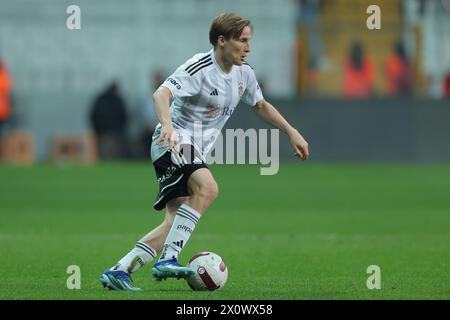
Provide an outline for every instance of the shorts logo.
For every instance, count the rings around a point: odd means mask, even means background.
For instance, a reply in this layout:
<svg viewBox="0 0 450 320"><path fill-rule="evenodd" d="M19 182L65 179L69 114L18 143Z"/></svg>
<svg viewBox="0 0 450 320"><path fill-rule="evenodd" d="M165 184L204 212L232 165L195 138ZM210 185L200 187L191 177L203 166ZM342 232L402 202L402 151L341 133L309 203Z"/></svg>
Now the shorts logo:
<svg viewBox="0 0 450 320"><path fill-rule="evenodd" d="M166 171L164 175L163 175L156 180L160 183L161 183L168 179L172 176L174 172L177 168L174 166L170 166Z"/></svg>

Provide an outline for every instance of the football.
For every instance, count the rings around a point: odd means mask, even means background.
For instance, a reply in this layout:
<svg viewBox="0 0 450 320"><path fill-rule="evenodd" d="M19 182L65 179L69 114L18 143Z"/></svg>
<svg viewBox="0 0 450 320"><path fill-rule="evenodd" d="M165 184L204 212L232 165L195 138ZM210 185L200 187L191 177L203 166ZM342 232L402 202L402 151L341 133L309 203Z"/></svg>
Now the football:
<svg viewBox="0 0 450 320"><path fill-rule="evenodd" d="M190 260L187 266L193 270L195 273L187 278L188 285L195 291L214 291L223 288L227 280L228 274L227 266L221 257L215 253L211 252L200 252L193 256Z"/></svg>

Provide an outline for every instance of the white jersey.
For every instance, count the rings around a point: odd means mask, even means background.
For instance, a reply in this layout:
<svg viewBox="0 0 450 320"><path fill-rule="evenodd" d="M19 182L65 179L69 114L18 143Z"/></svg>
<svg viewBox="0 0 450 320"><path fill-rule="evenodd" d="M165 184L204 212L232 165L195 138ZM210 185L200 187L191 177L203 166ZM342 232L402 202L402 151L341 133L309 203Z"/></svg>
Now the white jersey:
<svg viewBox="0 0 450 320"><path fill-rule="evenodd" d="M240 66L233 65L231 72L227 74L222 71L215 58L214 51L206 53L199 53L178 68L162 85L171 91L173 99L170 109L172 122L180 137L180 144L190 144L205 157L212 147L223 126L232 114L242 98L247 105L254 106L264 98L256 79L253 69L247 63ZM167 151L159 145L153 143L151 150L152 161L155 161ZM159 136L161 128L160 122L154 131L153 142Z"/></svg>

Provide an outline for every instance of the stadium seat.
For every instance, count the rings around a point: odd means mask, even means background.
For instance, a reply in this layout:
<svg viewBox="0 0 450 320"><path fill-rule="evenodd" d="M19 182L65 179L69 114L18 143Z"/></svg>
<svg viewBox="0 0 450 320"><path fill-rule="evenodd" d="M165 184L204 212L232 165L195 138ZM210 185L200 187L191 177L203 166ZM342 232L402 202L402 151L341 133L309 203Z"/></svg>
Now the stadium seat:
<svg viewBox="0 0 450 320"><path fill-rule="evenodd" d="M35 161L35 153L34 138L30 134L23 132L14 132L16 133L11 133L2 139L0 151L1 151L0 158L4 161L8 163L17 164L33 164Z"/></svg>
<svg viewBox="0 0 450 320"><path fill-rule="evenodd" d="M95 162L97 158L97 149L94 135L91 132L80 135L75 134L69 135L55 135L52 140L51 153L51 161L58 162L90 163Z"/></svg>

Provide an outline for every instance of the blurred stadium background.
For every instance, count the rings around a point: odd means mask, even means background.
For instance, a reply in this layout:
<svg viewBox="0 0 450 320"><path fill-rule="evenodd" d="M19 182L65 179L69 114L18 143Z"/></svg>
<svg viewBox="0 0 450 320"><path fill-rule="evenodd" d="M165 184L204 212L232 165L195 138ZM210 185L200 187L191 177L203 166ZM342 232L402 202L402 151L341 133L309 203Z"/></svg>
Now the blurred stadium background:
<svg viewBox="0 0 450 320"><path fill-rule="evenodd" d="M450 29L449 13L442 1L396 0L377 1L353 0L258 1L254 0L224 2L199 0L179 1L135 1L128 3L117 1L78 1L81 11L81 30L69 30L66 26L68 1L11 1L1 0L0 56L11 78L12 114L2 128L4 140L9 134L26 133L34 150L28 156L29 162L50 160L56 156L52 150L64 137L76 135L83 137L92 128L89 117L95 98L113 81L117 81L127 111L126 136L130 157L147 156L138 150L142 144L141 135L145 122L146 101L153 91L155 78L168 76L174 69L194 53L209 50L208 30L211 18L226 10L238 12L254 21L255 32L249 61L255 69L265 93L296 124L312 139L314 160L372 160L450 160L448 121L449 114L444 83L450 72L450 41L446 36ZM346 75L350 49L354 42L360 42L372 67L347 81ZM366 9L373 3L381 7L382 30L368 30ZM387 65L397 41L403 45L408 67L405 71L401 63L391 59L389 71ZM230 127L243 127L253 115L241 112L231 120ZM389 89L388 71L394 77L405 76L405 87ZM85 160L95 159L95 149L90 150ZM347 148L334 148L344 138ZM355 79L362 87L352 89ZM9 144L18 144L20 139L12 139Z"/></svg>
<svg viewBox="0 0 450 320"><path fill-rule="evenodd" d="M294 298L449 298L450 203L448 197L450 174L450 0L248 0L236 1L184 0L122 1L0 0L0 59L5 67L0 87L3 101L10 100L11 114L0 119L1 157L0 173L0 256L12 258L3 263L1 298L103 298L97 275L128 249L139 236L161 218L149 213L156 189L148 152L148 127L154 125L148 102L155 86L194 53L209 51L208 32L212 18L227 10L252 19L255 30L248 62L254 67L265 96L304 134L311 146L311 164L295 164L286 137L282 137L280 174L263 179L253 167L213 166L223 197L214 205L187 251L186 258L200 249L215 251L228 257L239 273L230 271L229 291L213 296L198 295L193 298ZM91 114L94 102L113 82L117 85L127 115L122 138L102 140L102 152L92 129ZM298 277L264 272L278 267L264 257L261 241L267 241L267 248L272 254L288 247L282 261L307 261L293 268ZM390 273L382 293L369 292L365 286L365 267L378 262ZM70 264L80 264L86 278L84 296L64 291L66 266ZM228 122L227 128L263 128L267 127L242 105ZM138 298L192 298L176 284L167 282L167 290ZM81 8L81 30L68 30L66 8L74 3ZM382 30L367 30L367 7L374 4L380 6ZM274 212L285 212L279 224L271 223ZM138 274L137 278L142 284L149 276ZM142 285L153 291L153 283ZM129 296L107 296L112 299Z"/></svg>

